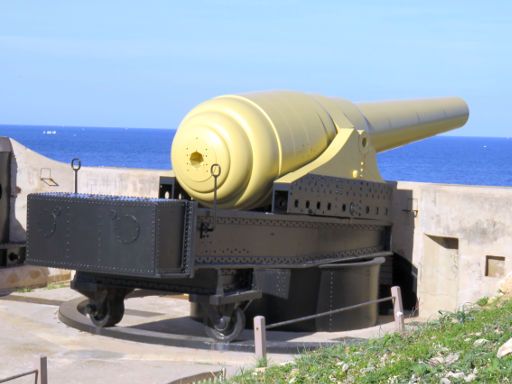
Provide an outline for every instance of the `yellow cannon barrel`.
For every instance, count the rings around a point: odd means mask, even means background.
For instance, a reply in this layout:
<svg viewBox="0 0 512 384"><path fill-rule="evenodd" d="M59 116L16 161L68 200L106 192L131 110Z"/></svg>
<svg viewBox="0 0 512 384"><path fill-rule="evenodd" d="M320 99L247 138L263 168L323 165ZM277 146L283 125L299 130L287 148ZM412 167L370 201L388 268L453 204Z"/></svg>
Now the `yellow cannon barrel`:
<svg viewBox="0 0 512 384"><path fill-rule="evenodd" d="M220 207L246 209L257 207L268 202L273 181L290 172L297 170L318 157L326 150L341 130L348 129L367 132L371 144L376 151L385 150L462 126L468 119L468 108L462 99L452 98L355 104L347 100L300 93L281 91L222 96L206 101L190 111L179 126L172 145L171 158L175 174L180 184L189 195L207 205L213 201L214 182L210 172L212 164L219 164L222 169L217 181L217 199Z"/></svg>
<svg viewBox="0 0 512 384"><path fill-rule="evenodd" d="M377 152L393 148L460 127L466 123L469 113L467 105L462 99L455 97L430 99L365 103L356 104L358 108L369 123L369 132L372 144Z"/></svg>

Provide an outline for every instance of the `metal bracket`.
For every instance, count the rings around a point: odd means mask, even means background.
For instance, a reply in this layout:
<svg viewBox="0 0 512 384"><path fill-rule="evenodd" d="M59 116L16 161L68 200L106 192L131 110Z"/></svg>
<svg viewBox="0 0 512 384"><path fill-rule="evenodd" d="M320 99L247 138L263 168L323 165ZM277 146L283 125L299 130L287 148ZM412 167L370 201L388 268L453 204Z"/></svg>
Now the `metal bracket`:
<svg viewBox="0 0 512 384"><path fill-rule="evenodd" d="M186 193L177 181L174 176L160 176L159 187L159 192L158 197L162 199L190 200L190 196Z"/></svg>
<svg viewBox="0 0 512 384"><path fill-rule="evenodd" d="M50 168L41 168L40 171L40 180L50 187L56 187L60 185L52 178L52 177Z"/></svg>
<svg viewBox="0 0 512 384"><path fill-rule="evenodd" d="M201 223L200 232L200 237L202 238L206 237L207 233L214 231L216 226L217 220L217 206L218 178L221 173L221 166L217 163L212 164L210 169L210 173L214 180L214 187L213 192L214 196L213 201L213 223L211 224L205 222Z"/></svg>
<svg viewBox="0 0 512 384"><path fill-rule="evenodd" d="M409 198L408 201L408 206L409 208L402 209L402 212L408 213L412 213L414 218L416 218L418 215L418 206L417 208L418 202L416 198Z"/></svg>
<svg viewBox="0 0 512 384"><path fill-rule="evenodd" d="M5 267L17 265L21 264L25 261L26 253L26 243L2 243L0 246L0 267Z"/></svg>

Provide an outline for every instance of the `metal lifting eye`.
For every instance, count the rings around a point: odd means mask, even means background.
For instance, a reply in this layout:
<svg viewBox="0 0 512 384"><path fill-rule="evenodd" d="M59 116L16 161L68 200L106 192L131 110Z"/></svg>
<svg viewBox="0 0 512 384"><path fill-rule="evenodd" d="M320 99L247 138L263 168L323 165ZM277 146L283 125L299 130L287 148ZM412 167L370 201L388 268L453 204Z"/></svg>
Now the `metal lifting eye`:
<svg viewBox="0 0 512 384"><path fill-rule="evenodd" d="M215 178L219 177L221 173L221 168L220 164L216 163L215 163L211 165L210 172L211 176L212 176Z"/></svg>
<svg viewBox="0 0 512 384"><path fill-rule="evenodd" d="M71 161L71 167L74 172L74 192L75 194L78 193L78 172L81 168L81 160L78 158L73 158Z"/></svg>
<svg viewBox="0 0 512 384"><path fill-rule="evenodd" d="M213 203L213 225L209 226L208 231L212 231L216 229L215 228L217 220L217 188L218 190L217 180L221 173L221 168L220 164L216 163L215 163L211 165L210 172L212 176L214 179L214 188L213 192L214 196Z"/></svg>
<svg viewBox="0 0 512 384"><path fill-rule="evenodd" d="M71 162L71 168L75 171L77 171L81 169L81 160L78 158L73 158Z"/></svg>

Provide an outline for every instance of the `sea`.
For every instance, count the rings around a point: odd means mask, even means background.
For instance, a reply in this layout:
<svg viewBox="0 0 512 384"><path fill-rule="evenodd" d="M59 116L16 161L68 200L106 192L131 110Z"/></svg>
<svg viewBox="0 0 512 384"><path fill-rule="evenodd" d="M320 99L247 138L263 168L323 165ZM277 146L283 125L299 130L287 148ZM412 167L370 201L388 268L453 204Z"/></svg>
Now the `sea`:
<svg viewBox="0 0 512 384"><path fill-rule="evenodd" d="M447 136L441 135L378 154L378 165L383 178L387 180L394 180L476 185L503 186L512 186L512 138L464 137ZM176 130L168 129L76 127L56 126L44 126L0 125L0 136L9 136L33 150L58 161L69 162L74 158L80 158L83 166L99 166L162 169L171 169L170 148Z"/></svg>

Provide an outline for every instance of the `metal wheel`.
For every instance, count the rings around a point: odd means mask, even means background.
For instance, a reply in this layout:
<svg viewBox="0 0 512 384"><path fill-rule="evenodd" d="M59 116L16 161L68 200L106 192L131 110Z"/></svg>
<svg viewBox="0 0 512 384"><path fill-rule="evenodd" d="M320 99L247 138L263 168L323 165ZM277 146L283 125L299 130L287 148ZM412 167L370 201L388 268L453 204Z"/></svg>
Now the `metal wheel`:
<svg viewBox="0 0 512 384"><path fill-rule="evenodd" d="M124 300L114 299L110 298L105 300L102 304L95 304L90 302L87 306L87 311L92 322L95 326L101 328L106 327L110 327L115 325L121 321L124 315Z"/></svg>
<svg viewBox="0 0 512 384"><path fill-rule="evenodd" d="M218 341L225 342L230 342L237 338L245 327L246 318L241 308L235 308L230 316L225 315L220 317L216 320L212 320L209 316L205 321L205 331L207 335Z"/></svg>

